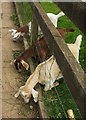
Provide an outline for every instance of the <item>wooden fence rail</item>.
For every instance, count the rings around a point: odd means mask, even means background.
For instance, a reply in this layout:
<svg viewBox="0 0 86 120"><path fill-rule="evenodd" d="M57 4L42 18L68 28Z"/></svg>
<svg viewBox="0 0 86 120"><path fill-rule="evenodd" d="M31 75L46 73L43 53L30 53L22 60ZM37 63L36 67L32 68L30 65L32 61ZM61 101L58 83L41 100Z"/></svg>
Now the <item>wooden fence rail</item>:
<svg viewBox="0 0 86 120"><path fill-rule="evenodd" d="M31 5L32 11L33 11L37 21L41 28L45 38L46 38L46 40L52 53L55 57L58 64L61 70L65 80L73 96L75 101L77 104L79 108L83 118L85 117L84 110L84 103L85 99L83 98L86 98L86 91L84 85L84 72L81 67L77 62L76 60L67 46L63 39L57 31L54 26L49 19L43 9L40 4L36 2L31 2L33 3L28 3Z"/></svg>

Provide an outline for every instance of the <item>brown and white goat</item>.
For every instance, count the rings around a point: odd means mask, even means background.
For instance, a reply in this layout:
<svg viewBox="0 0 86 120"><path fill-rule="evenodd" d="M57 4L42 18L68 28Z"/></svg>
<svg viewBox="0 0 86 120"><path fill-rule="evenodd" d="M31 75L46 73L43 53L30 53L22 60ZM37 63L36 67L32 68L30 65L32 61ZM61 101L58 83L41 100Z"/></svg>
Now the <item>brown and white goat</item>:
<svg viewBox="0 0 86 120"><path fill-rule="evenodd" d="M26 68L27 71L29 66L26 61L26 60L31 57L35 57L38 56L40 61L42 61L40 62L44 61L50 54L49 55L50 51L44 38L43 36L41 39L33 43L31 47L29 49L25 50L25 52L15 60L14 59L14 64L16 68L20 73L21 69L22 66Z"/></svg>
<svg viewBox="0 0 86 120"><path fill-rule="evenodd" d="M24 51L24 53L15 60L14 63L17 70L20 71L21 69L22 64L27 70L29 66L28 65L26 62L26 61L28 58L38 56L40 60L40 61L44 61L46 57L47 58L50 54L50 52L48 46L44 37L41 38L37 41L33 43L31 47ZM64 40L65 38L65 34L68 32L73 32L74 30L70 28L69 29L65 29L60 28L56 29L59 31L63 38Z"/></svg>

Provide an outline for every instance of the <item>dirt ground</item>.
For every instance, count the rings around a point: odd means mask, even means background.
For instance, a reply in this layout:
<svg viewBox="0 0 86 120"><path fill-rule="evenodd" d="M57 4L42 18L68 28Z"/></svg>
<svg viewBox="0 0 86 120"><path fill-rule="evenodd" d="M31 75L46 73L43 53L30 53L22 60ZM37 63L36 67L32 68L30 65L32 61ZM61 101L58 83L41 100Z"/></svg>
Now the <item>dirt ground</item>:
<svg viewBox="0 0 86 120"><path fill-rule="evenodd" d="M12 50L18 50L22 49L22 44L14 42L12 40L11 34L9 33L9 29L14 28L15 28L13 21L10 18L10 17L14 12L13 7L13 3L4 3L3 1L2 6L2 117L5 118L35 118L39 117L38 113L37 104L34 103L32 99L30 102L31 103L25 104L24 102L21 97L20 97L16 99L14 96L14 95L18 90L18 89L21 85L21 81L22 79L21 74L18 73L15 68L13 64L10 64L10 63L13 59L13 54ZM33 106L31 110L30 106ZM0 61L1 63L1 58ZM1 37L0 39L1 41Z"/></svg>

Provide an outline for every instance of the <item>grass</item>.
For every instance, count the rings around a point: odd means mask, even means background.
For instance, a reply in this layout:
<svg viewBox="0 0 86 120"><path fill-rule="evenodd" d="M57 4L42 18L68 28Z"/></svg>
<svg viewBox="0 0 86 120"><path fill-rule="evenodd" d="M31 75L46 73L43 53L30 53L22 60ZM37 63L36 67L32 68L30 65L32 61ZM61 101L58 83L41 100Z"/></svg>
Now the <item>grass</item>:
<svg viewBox="0 0 86 120"><path fill-rule="evenodd" d="M43 92L43 97L44 103L46 107L46 110L50 118L52 117L52 114L54 118L62 118L60 119L64 118L68 118L67 111L68 109L72 109L74 112L75 118L80 119L81 117L80 113L77 107L71 94L64 80L62 79L58 82L61 84L57 87L54 87L51 91L45 92Z"/></svg>
<svg viewBox="0 0 86 120"><path fill-rule="evenodd" d="M14 13L10 16L11 20L13 20L15 25L18 26L19 26L19 22L16 14Z"/></svg>
<svg viewBox="0 0 86 120"><path fill-rule="evenodd" d="M22 2L18 2L17 4L19 8L20 11L23 24L28 24L29 21L31 21L32 11L31 12L31 8L29 4L30 3L25 2L21 3ZM21 5L22 5L23 6L21 6ZM21 8L22 7L22 10Z"/></svg>
<svg viewBox="0 0 86 120"><path fill-rule="evenodd" d="M81 116L79 111L76 105L68 88L64 80L62 80L64 79L60 80L60 84L59 87L56 87L51 90L52 91L44 92L43 90L43 99L45 106L45 108L48 114L51 119L54 118L59 118L61 119L66 117L67 119L67 110L69 109L73 109L76 119L80 118L79 119L81 120ZM69 43L74 43L77 36L77 35L82 34L83 36L83 40L81 45L80 54L79 60L82 67L85 72L86 72L86 68L85 57L84 57L86 53L85 49L86 47L86 36L84 36L82 32L69 20L67 16L64 16L60 18L58 22L58 27L65 28L73 28L75 31L72 33L67 33L65 39L66 42ZM21 16L22 16L23 23L26 24L31 20L31 10L29 5L27 4L29 3L23 3L23 11ZM55 4L48 2L41 2L41 5L46 12L51 12L56 14L60 12L61 11ZM18 2L18 6L20 6L19 4L22 4Z"/></svg>

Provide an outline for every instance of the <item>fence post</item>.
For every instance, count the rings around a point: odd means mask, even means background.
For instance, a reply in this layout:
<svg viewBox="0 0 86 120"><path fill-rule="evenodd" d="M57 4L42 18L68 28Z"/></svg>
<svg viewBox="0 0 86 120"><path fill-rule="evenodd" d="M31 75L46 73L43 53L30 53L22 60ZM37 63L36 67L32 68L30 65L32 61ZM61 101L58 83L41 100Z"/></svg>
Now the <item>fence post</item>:
<svg viewBox="0 0 86 120"><path fill-rule="evenodd" d="M38 33L38 24L33 11L32 10L32 15L31 28L31 42L35 41L36 39L37 41Z"/></svg>

